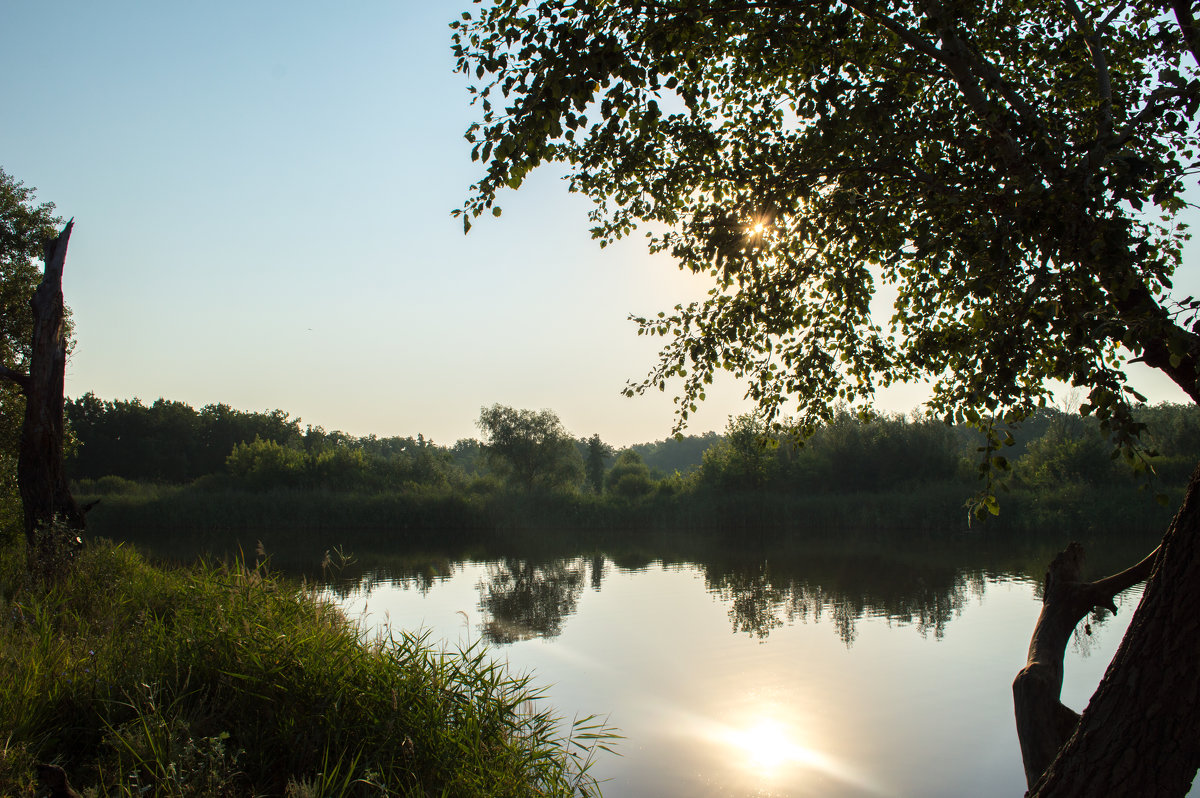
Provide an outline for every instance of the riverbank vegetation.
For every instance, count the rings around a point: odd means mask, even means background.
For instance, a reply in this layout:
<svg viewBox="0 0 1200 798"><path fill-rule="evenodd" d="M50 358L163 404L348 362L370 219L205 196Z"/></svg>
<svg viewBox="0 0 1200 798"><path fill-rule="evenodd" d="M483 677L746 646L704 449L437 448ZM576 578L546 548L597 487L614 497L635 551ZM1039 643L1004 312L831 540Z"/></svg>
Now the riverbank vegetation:
<svg viewBox="0 0 1200 798"><path fill-rule="evenodd" d="M324 537L336 531L374 531L411 541L422 536L553 528L573 532L639 528L738 533L761 527L819 534L836 528L904 532L976 528L967 501L979 491L982 436L971 428L900 415L859 418L843 412L802 439L771 434L752 416L732 418L724 433L672 438L617 450L596 436L573 437L550 410L537 412L494 406L480 412L481 438L441 445L422 437L359 437L302 425L285 412L247 413L216 404L197 411L180 402L101 401L89 393L66 406L75 443L67 459L79 497L100 503L88 517L92 530L107 535L153 528L193 537L237 531ZM1200 444L1200 411L1190 406L1164 404L1137 410L1152 455L1132 464L1111 458L1112 447L1094 421L1052 408L1041 411L1016 430L993 472L1006 511L985 526L992 532L1085 531L1097 524L1142 530L1162 528L1170 516L1153 498L1178 496Z"/></svg>
<svg viewBox="0 0 1200 798"><path fill-rule="evenodd" d="M543 705L527 677L510 674L479 647L446 652L409 633L364 642L361 631L314 591L269 572L265 561L206 564L175 570L151 566L130 548L102 543L88 546L64 580L50 589L30 587L23 574L24 557L13 544L4 547L0 576L0 795L33 795L33 763L50 761L62 765L85 794L119 796L350 795L563 796L596 794L586 770L594 744L608 739L606 729L590 718L562 727Z"/></svg>

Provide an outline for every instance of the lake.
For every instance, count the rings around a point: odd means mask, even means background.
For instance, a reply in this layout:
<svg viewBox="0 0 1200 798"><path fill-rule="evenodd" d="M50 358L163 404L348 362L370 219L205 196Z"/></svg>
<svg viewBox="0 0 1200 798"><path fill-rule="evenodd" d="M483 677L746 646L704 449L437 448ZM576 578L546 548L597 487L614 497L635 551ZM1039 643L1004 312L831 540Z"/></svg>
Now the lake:
<svg viewBox="0 0 1200 798"><path fill-rule="evenodd" d="M511 551L366 554L328 590L369 634L385 628L428 630L432 640L452 648L482 641L515 671L532 673L562 717L600 714L619 730L618 756L600 753L593 767L606 796L1022 796L1025 786L1013 718L1011 681L1021 667L1040 606L1039 575L1063 541L1012 542L960 535L905 543L815 537L805 541L737 540L689 548L632 538L559 556ZM1107 667L1140 595L1140 586L1119 598L1117 617L1097 612L1068 649L1063 703L1080 711ZM1086 543L1099 559L1093 577L1133 564L1156 542L1109 535Z"/></svg>

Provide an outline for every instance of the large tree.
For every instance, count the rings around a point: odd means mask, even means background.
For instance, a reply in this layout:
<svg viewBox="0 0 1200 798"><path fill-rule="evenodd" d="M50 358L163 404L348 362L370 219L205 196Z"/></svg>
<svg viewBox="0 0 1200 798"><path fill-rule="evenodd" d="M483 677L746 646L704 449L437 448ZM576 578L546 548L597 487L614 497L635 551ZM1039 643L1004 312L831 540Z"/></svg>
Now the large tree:
<svg viewBox="0 0 1200 798"><path fill-rule="evenodd" d="M486 172L460 211L466 227L541 163L562 163L571 189L595 200L593 233L604 244L647 224L651 250L670 252L682 268L710 276L716 287L707 299L641 322L642 331L666 338L659 364L629 394L681 380L678 417L684 423L718 368L740 376L768 418L791 415L803 429L829 417L837 403L868 404L879 386L918 379L933 382L929 410L943 419L971 422L990 432L986 466L1003 468L1004 428L1044 404L1058 381L1087 391L1083 413L1094 413L1132 464L1140 463L1132 403L1142 398L1126 382L1124 364L1134 358L1168 375L1194 401L1200 401L1200 339L1192 328L1196 304L1169 296L1185 236L1177 221L1190 175L1200 166L1195 115L1200 103L1199 37L1190 3L830 0L478 0L453 26L458 69L469 75L482 118L467 133ZM1023 718L1022 738L1038 727L1058 758L1038 786L1043 761L1028 769L1035 794L1086 794L1084 770L1119 794L1182 794L1200 762L1200 625L1168 623L1169 614L1200 602L1193 490L1157 555L1122 578L1084 584L1077 568L1062 568L1030 651L1030 665L1046 689L1017 697L1046 710ZM1051 634L1153 567L1155 571L1121 652L1081 721L1060 711L1061 656ZM891 318L882 321L874 300L881 285L894 297ZM1121 757L1134 737L1158 756ZM1059 675L1036 668L1057 651ZM1166 702L1150 690L1165 686L1176 698Z"/></svg>
<svg viewBox="0 0 1200 798"><path fill-rule="evenodd" d="M52 204L36 204L33 191L0 170L0 323L0 435L0 478L7 494L13 474L21 502L29 572L39 576L53 576L70 555L84 526L83 514L67 489L62 454L64 437L63 392L65 366L71 328L63 299L61 280L72 224L68 223L56 236ZM40 258L44 263L40 275L33 259Z"/></svg>
<svg viewBox="0 0 1200 798"><path fill-rule="evenodd" d="M537 411L517 409L497 404L489 408L483 408L477 423L484 437L483 449L490 466L518 489L531 492L556 489L578 485L583 475L583 460L572 438L563 427L556 414L548 410Z"/></svg>

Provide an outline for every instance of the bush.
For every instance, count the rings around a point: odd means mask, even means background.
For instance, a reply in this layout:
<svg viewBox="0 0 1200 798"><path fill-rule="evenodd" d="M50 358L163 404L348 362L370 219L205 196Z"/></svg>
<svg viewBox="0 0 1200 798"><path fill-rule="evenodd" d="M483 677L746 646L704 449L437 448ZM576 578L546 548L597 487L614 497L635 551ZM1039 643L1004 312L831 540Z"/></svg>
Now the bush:
<svg viewBox="0 0 1200 798"><path fill-rule="evenodd" d="M624 499L635 499L650 493L654 488L654 482L650 475L649 469L636 451L626 450L621 453L605 478L607 489L610 493Z"/></svg>
<svg viewBox="0 0 1200 798"><path fill-rule="evenodd" d="M233 449L227 460L227 468L234 478L255 489L298 486L305 478L307 459L304 452L284 446L276 442L256 438L252 444L238 443Z"/></svg>
<svg viewBox="0 0 1200 798"><path fill-rule="evenodd" d="M1061 486L1073 484L1095 485L1113 481L1118 473L1111 455L1112 447L1093 425L1085 425L1081 420L1065 418L1054 422L1041 437L1029 443L1025 452L1014 464L1016 476L1025 484L1036 489L1055 490Z"/></svg>

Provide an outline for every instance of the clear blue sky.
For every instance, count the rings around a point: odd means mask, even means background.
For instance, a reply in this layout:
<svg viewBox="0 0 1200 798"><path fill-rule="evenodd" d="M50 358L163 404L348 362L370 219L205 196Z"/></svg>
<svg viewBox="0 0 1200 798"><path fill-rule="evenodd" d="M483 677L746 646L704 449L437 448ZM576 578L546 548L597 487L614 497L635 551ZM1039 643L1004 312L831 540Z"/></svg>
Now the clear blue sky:
<svg viewBox="0 0 1200 798"><path fill-rule="evenodd" d="M649 314L704 295L704 280L679 272L668 258L648 256L639 236L603 251L588 237L587 202L569 194L557 175L545 170L503 201L503 218L481 220L467 237L451 214L478 175L462 133L474 117L462 77L454 74L447 25L465 3L366 0L353 3L94 3L0 0L0 166L76 221L65 278L66 298L76 317L78 344L68 368L67 395L92 391L103 398L179 399L195 406L222 401L244 410L283 409L307 422L356 434L424 435L444 444L473 435L480 407L496 403L556 411L570 431L623 445L666 437L673 421L670 394L629 399L619 395L627 379L639 379L653 363L658 342L638 337L627 314ZM727 379L692 420L691 431L723 428L727 417L746 409L740 386ZM882 409L908 411L919 401L919 389L884 394ZM1159 379L1138 379L1154 401L1183 396Z"/></svg>

